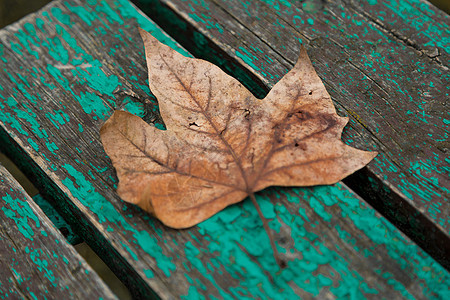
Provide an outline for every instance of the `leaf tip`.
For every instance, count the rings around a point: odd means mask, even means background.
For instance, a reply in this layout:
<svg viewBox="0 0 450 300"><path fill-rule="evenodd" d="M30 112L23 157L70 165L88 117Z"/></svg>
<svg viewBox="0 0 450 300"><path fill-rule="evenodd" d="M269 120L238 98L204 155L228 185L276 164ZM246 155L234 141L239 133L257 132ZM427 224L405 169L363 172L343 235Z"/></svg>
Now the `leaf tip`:
<svg viewBox="0 0 450 300"><path fill-rule="evenodd" d="M151 34L147 31L140 27L138 29L141 36L144 41L147 36L151 36Z"/></svg>
<svg viewBox="0 0 450 300"><path fill-rule="evenodd" d="M105 132L105 129L113 123L114 123L115 119L117 119L122 113L129 114L126 112L118 110L114 110L113 114L104 122L100 130L100 133L101 135L104 130Z"/></svg>
<svg viewBox="0 0 450 300"><path fill-rule="evenodd" d="M354 170L355 173L357 170L362 168L368 165L379 153L376 151L370 151L356 150L360 153L360 157L361 165Z"/></svg>
<svg viewBox="0 0 450 300"><path fill-rule="evenodd" d="M298 61L304 61L306 59L308 61L310 61L309 57L307 53L307 51L303 44L301 44L300 47L300 51Z"/></svg>
<svg viewBox="0 0 450 300"><path fill-rule="evenodd" d="M145 30L140 27L139 28L139 32L144 43L144 48L145 46L146 53L148 53L148 49L155 47L155 48L161 44L152 34Z"/></svg>
<svg viewBox="0 0 450 300"><path fill-rule="evenodd" d="M307 52L306 48L302 45L300 45L300 51L299 56L296 63L294 67L294 69L298 69L302 70L314 77L315 77L316 80L320 81L320 84L323 84L317 74L315 68L314 68L310 59L307 53Z"/></svg>

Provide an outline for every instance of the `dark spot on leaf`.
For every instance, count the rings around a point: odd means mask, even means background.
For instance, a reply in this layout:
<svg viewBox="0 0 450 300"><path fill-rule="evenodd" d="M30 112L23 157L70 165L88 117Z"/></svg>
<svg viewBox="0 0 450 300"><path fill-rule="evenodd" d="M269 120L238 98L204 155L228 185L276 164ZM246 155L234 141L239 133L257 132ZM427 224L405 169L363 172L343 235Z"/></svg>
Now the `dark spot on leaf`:
<svg viewBox="0 0 450 300"><path fill-rule="evenodd" d="M250 118L250 110L246 109L244 111L244 115L245 119L249 120Z"/></svg>
<svg viewBox="0 0 450 300"><path fill-rule="evenodd" d="M302 142L295 142L294 146L301 149L301 150L305 151L307 148L307 144Z"/></svg>

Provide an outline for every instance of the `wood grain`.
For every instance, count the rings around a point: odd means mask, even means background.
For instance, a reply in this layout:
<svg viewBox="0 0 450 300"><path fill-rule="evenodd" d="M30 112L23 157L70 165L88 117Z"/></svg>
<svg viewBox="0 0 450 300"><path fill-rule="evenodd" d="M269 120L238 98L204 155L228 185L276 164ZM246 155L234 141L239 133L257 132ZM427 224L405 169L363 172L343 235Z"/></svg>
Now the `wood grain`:
<svg viewBox="0 0 450 300"><path fill-rule="evenodd" d="M302 43L306 47L315 67L336 105L340 114L350 117L350 123L342 135L346 143L360 149L373 149L381 153L368 167L345 181L349 185L443 264L450 269L450 195L449 126L450 118L448 102L450 39L449 17L425 1L306 1L302 2L284 1L249 1L227 0L187 1L175 0L138 0L148 14L162 24L168 24L165 28L193 53L231 70L230 61L242 62L243 70L230 72L245 84L250 76L256 77L261 84L252 83L252 87L264 85L267 92L295 63ZM192 51L213 44L216 51L210 54L205 51Z"/></svg>
<svg viewBox="0 0 450 300"><path fill-rule="evenodd" d="M64 238L40 209L7 170L0 164L0 299L96 299L112 299L116 298L98 276L75 250L66 242Z"/></svg>
<svg viewBox="0 0 450 300"><path fill-rule="evenodd" d="M115 109L126 109L158 127L162 127L155 100L148 88L143 45L138 34L138 25L149 31L163 42L183 53L188 54L148 19L144 17L127 1L103 1L56 1L42 10L0 31L0 68L6 76L0 76L0 147L15 159L71 224L137 297L159 296L164 299L185 297L248 298L306 298L385 297L446 298L450 279L449 273L343 184L302 189L276 188L267 189L255 196L275 233L279 250L287 261L288 267L281 271L273 259L270 245L256 211L250 201L229 207L212 218L189 230L171 230L136 207L120 200L115 191L117 180L112 166L101 145L98 130Z"/></svg>

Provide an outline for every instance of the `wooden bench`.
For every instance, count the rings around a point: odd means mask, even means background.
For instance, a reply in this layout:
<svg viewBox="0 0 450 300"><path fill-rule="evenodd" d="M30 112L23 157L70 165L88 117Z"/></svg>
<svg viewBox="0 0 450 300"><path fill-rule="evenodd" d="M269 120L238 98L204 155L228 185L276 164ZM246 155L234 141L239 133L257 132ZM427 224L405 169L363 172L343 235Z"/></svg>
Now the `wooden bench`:
<svg viewBox="0 0 450 300"><path fill-rule="evenodd" d="M115 299L114 295L92 269L66 241L62 235L54 226L42 211L3 166L0 165L1 184L0 189L0 241L1 245L0 252L0 299L42 299L46 297L50 299L77 298L92 299L96 298Z"/></svg>
<svg viewBox="0 0 450 300"><path fill-rule="evenodd" d="M449 141L448 76L450 44L449 18L425 1L346 1L290 3L286 1L215 1L143 0L137 1L154 22L126 0L56 1L0 31L0 149L15 161L83 240L87 242L126 285L135 298L306 298L419 298L448 299L450 295ZM293 64L302 41L341 114L349 116L351 121L343 136L344 141L355 147L380 151L378 159L343 183L307 188L269 188L257 194L257 198L274 231L278 248L287 261L287 268L280 270L273 258L269 242L257 213L250 201L231 206L210 219L188 230L172 230L138 208L120 200L115 191L117 178L99 140L99 128L115 109L127 110L158 126L162 123L155 99L148 88L146 64L138 26L148 30L161 41L184 54L208 59L239 79L257 95L262 96ZM4 168L0 168L1 179L0 192L0 298L115 298L111 291L64 239Z"/></svg>

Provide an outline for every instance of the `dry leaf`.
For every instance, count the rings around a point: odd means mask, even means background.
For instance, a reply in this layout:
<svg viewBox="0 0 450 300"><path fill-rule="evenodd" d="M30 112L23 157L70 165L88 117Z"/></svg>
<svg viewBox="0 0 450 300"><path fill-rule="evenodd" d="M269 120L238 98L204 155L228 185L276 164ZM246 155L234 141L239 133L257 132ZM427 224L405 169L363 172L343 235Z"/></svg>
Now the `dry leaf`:
<svg viewBox="0 0 450 300"><path fill-rule="evenodd" d="M303 46L296 66L278 82L263 100L256 99L243 85L214 65L203 60L185 57L158 41L148 33L140 30L144 41L149 74L149 84L151 90L158 100L161 115L168 130L160 130L146 123L141 119L127 112L116 111L101 129L102 142L116 169L119 180L118 192L121 198L137 205L153 214L165 224L174 228L184 228L192 226L210 217L227 206L241 201L250 195L254 201L253 193L272 185L285 186L306 186L335 183L367 164L377 154L352 148L341 141L341 132L349 119L337 115L330 97L312 65Z"/></svg>

